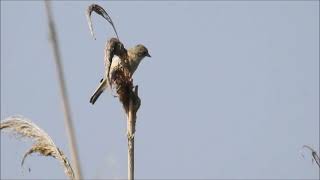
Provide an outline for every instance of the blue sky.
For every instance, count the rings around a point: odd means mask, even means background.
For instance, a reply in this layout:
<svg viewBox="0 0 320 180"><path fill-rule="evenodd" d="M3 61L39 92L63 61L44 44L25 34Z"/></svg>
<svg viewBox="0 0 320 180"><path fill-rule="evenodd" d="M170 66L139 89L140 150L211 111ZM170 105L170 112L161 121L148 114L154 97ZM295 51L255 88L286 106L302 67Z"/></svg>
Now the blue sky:
<svg viewBox="0 0 320 180"><path fill-rule="evenodd" d="M315 179L319 177L319 169L312 163L308 151L303 151L305 159L301 155L301 147L306 144L319 151L319 1L261 1L257 2L245 1L179 2L161 1L153 2L139 1L97 2L106 9L114 22L121 40L127 48L142 43L148 48L152 58L143 60L134 76L134 83L139 85L139 92L142 102L138 115L136 138L136 178L205 179ZM59 39L67 86L79 149L84 178L127 178L127 164L126 123L124 114L120 103L107 92L102 95L94 106L89 103L89 99L103 75L103 48L106 40L114 36L112 27L94 13L93 20L97 40L93 40L88 28L84 11L92 2L86 1L54 1L52 5ZM48 30L43 2L1 1L1 120L16 113L31 119L46 131L70 159L52 51L48 41ZM18 141L12 136L1 133L1 179L23 179L66 178L58 162L51 158L40 157L33 155L26 160L24 168L20 168L20 162L24 153L30 145L30 141Z"/></svg>

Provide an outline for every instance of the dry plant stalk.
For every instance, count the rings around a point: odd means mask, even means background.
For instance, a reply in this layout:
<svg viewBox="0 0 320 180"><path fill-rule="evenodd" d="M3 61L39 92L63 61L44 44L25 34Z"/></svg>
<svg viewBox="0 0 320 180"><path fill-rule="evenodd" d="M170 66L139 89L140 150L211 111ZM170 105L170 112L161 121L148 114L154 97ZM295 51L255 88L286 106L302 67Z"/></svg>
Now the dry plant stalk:
<svg viewBox="0 0 320 180"><path fill-rule="evenodd" d="M320 159L317 153L314 149L307 145L304 145L303 148L306 148L310 150L312 155L313 160L312 158L312 160L316 162L320 169Z"/></svg>
<svg viewBox="0 0 320 180"><path fill-rule="evenodd" d="M50 136L43 130L29 120L21 116L12 116L7 118L3 121L1 121L0 126L0 130L5 130L11 133L16 135L17 137L26 138L30 138L34 142L31 148L25 154L20 165L23 166L26 157L33 153L38 153L44 156L51 156L59 160L64 169L65 174L71 179L75 179L74 173L70 164L68 160L64 154L54 143Z"/></svg>
<svg viewBox="0 0 320 180"><path fill-rule="evenodd" d="M134 138L136 119L136 114L138 109L140 105L140 99L138 96L138 86L135 86L135 89L132 96L131 96L129 100L129 104L127 116L127 130L128 150L128 179L134 180Z"/></svg>
<svg viewBox="0 0 320 180"><path fill-rule="evenodd" d="M94 34L91 19L91 15L93 11L100 15L104 18L110 23L113 28L117 38L111 38L107 43L105 50L107 53L107 62L111 62L114 55L117 55L120 59L122 65L117 68L113 69L111 73L111 81L109 78L110 87L115 87L119 99L122 104L127 117L127 129L128 151L128 180L134 180L134 138L136 119L136 114L140 106L141 101L138 95L138 86L133 87L133 81L131 77L130 68L128 62L127 50L125 49L123 45L120 41L115 27L110 17L104 9L100 6L96 4L93 4L88 7L86 11L86 15L91 35L95 38ZM109 65L107 72L109 73L110 67Z"/></svg>
<svg viewBox="0 0 320 180"><path fill-rule="evenodd" d="M74 166L75 176L76 179L82 179L81 169L80 164L75 135L74 129L72 121L70 107L66 88L63 71L63 65L62 65L60 53L59 46L54 23L51 10L51 5L49 1L45 0L45 6L48 20L49 32L50 40L52 45L55 64L56 64L56 68L58 77L58 81L60 90L64 114L64 121L68 139L70 152L71 152L71 158L73 166Z"/></svg>
<svg viewBox="0 0 320 180"><path fill-rule="evenodd" d="M128 73L125 73L128 71L125 67L115 70L114 74L112 81L115 85L117 92L120 101L123 105L124 110L127 116L127 131L128 153L128 178L129 180L133 180L134 178L134 139L136 120L136 114L141 104L141 101L138 95L138 86L133 87L132 79L130 78Z"/></svg>

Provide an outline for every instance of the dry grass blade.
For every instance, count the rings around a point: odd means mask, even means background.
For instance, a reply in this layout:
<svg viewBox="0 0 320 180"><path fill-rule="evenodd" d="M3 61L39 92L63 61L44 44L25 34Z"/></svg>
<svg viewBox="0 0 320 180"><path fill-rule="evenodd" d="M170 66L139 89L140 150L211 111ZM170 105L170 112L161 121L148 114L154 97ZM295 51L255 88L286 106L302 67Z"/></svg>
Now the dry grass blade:
<svg viewBox="0 0 320 180"><path fill-rule="evenodd" d="M104 18L110 23L113 28L118 39L119 39L118 34L115 27L113 22L111 18L104 9L100 6L96 4L93 4L89 6L86 11L86 15L89 27L91 34L92 35L94 39L96 39L94 33L91 19L91 15L93 11L100 15Z"/></svg>
<svg viewBox="0 0 320 180"><path fill-rule="evenodd" d="M314 149L307 145L304 145L303 148L306 148L310 150L312 154L313 159L317 164L319 167L320 169L320 159L317 153Z"/></svg>
<svg viewBox="0 0 320 180"><path fill-rule="evenodd" d="M7 118L3 121L1 121L0 126L0 130L7 130L7 131L19 136L23 138L28 138L33 139L34 143L29 151L27 151L22 160L21 166L22 165L23 165L26 157L31 154L34 153L39 153L44 156L51 156L59 160L62 165L63 165L65 172L65 173L70 179L74 179L74 173L70 164L66 157L60 149L55 145L53 141L47 133L29 120L23 117L19 116L12 116Z"/></svg>

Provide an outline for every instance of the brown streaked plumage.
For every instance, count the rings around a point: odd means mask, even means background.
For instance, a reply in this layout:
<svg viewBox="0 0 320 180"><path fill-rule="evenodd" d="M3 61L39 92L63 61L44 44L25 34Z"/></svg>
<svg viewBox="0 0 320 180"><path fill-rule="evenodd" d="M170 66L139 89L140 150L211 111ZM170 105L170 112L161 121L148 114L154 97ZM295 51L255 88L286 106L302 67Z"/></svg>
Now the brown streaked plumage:
<svg viewBox="0 0 320 180"><path fill-rule="evenodd" d="M141 61L144 57L151 57L149 53L147 48L143 45L140 44L133 47L128 50L124 48L122 43L115 38L113 38L108 41L105 52L105 57L104 61L105 65L105 71L104 78L101 80L99 85L90 99L90 104L94 104L103 91L109 87L111 88L112 83L111 80L111 75L114 69L118 69L120 67L124 67L124 66L129 70L130 76L131 78L134 73L138 67Z"/></svg>

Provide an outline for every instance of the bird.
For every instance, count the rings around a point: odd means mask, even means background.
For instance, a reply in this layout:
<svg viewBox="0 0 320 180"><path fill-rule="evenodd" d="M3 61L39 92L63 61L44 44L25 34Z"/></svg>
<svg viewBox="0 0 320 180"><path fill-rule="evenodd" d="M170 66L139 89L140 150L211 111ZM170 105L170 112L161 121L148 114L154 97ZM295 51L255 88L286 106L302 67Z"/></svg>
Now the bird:
<svg viewBox="0 0 320 180"><path fill-rule="evenodd" d="M94 92L90 99L90 104L94 104L99 97L108 87L112 88L111 75L114 70L120 68L118 67L122 67L126 66L130 74L129 77L131 78L134 73L137 69L141 61L146 57L152 57L149 53L147 48L143 45L139 44L127 50L126 50L121 42L116 38L111 38L106 44L104 61L105 67L104 77L100 80L100 84Z"/></svg>
<svg viewBox="0 0 320 180"><path fill-rule="evenodd" d="M95 40L95 36L94 34L91 19L91 15L93 11L100 15L109 22L113 29L115 33L116 37L112 38L106 43L105 50L104 65L105 69L103 78L100 80L100 84L94 92L90 99L90 104L94 104L103 91L109 87L112 89L112 83L111 81L113 72L117 69L121 68L126 70L129 74L129 78L131 79L133 74L136 70L142 60L146 57L151 57L149 53L147 48L143 45L139 44L127 50L121 42L120 43L119 37L114 24L111 18L108 14L104 9L104 8L97 4L92 4L87 8L86 13L88 23L91 34Z"/></svg>

